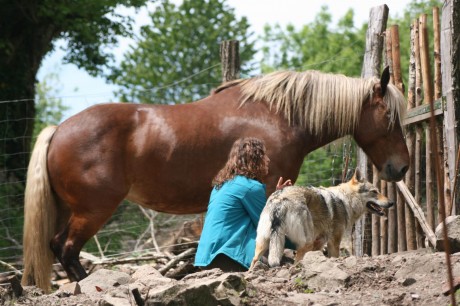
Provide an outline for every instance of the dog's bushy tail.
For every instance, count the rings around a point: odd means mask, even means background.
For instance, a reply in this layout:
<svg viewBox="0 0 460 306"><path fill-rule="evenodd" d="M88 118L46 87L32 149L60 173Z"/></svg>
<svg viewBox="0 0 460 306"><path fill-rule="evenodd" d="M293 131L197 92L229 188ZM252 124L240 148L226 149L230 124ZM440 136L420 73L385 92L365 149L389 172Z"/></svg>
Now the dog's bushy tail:
<svg viewBox="0 0 460 306"><path fill-rule="evenodd" d="M269 265L272 267L280 265L281 259L283 255L285 242L286 226L285 222L286 212L286 208L285 204L283 200L279 201L273 201L274 208L271 215L270 230L269 254L268 259Z"/></svg>
<svg viewBox="0 0 460 306"><path fill-rule="evenodd" d="M285 242L285 233L279 230L273 230L271 234L270 239L268 262L270 267L280 266L281 259L283 255Z"/></svg>

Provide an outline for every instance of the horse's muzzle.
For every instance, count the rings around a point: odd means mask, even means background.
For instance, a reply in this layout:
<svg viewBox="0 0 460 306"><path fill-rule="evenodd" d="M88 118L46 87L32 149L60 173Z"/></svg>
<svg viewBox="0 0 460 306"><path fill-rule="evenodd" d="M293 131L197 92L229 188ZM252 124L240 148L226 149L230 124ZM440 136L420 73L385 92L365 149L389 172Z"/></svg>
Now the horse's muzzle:
<svg viewBox="0 0 460 306"><path fill-rule="evenodd" d="M386 181L392 182L396 182L402 180L407 171L408 171L409 167L408 165L402 165L399 167L395 167L394 165L390 164L386 164L380 172L379 174L380 178Z"/></svg>

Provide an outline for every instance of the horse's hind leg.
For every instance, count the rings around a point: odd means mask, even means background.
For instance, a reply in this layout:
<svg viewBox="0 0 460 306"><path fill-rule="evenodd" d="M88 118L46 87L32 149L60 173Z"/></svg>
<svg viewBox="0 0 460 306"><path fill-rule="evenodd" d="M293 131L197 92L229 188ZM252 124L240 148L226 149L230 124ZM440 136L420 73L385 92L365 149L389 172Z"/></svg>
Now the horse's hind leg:
<svg viewBox="0 0 460 306"><path fill-rule="evenodd" d="M80 281L88 275L79 260L79 255L81 250L84 245L91 237L95 235L112 214L113 210L110 211L104 211L81 213L72 213L67 224L54 238L51 242L50 245L55 255L61 263L68 276L70 281Z"/></svg>

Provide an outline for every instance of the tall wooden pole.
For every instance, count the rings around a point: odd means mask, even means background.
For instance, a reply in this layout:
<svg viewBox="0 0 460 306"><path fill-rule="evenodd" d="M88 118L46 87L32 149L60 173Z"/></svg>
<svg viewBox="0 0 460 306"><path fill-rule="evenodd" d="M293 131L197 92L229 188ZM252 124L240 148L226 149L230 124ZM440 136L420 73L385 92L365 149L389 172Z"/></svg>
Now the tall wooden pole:
<svg viewBox="0 0 460 306"><path fill-rule="evenodd" d="M388 254L388 217L381 217L380 220L380 251L382 255L384 254ZM383 180L381 180L381 185L380 189L382 194L387 195L387 182Z"/></svg>
<svg viewBox="0 0 460 306"><path fill-rule="evenodd" d="M220 46L220 53L222 69L222 81L225 82L237 79L240 77L240 65L239 46L239 42L235 40L231 40L229 41L223 41Z"/></svg>
<svg viewBox="0 0 460 306"><path fill-rule="evenodd" d="M433 102L433 90L429 54L429 47L427 27L427 14L422 14L419 19L419 36L420 52L424 97L424 103L429 104ZM433 198L434 183L433 180L433 155L431 141L431 133L436 133L436 131L431 129L428 125L425 129L426 140L426 194L427 216L427 220L432 230L436 227L435 214L435 208Z"/></svg>
<svg viewBox="0 0 460 306"><path fill-rule="evenodd" d="M388 211L387 235L388 239L388 244L387 249L388 253L393 253L397 252L397 211L394 205ZM394 83L395 79L394 75L393 52L393 41L391 28L386 31L386 51L385 55L387 63L390 68L390 82ZM388 182L386 188L387 186L387 197L395 203L396 203L396 192L394 183Z"/></svg>
<svg viewBox="0 0 460 306"><path fill-rule="evenodd" d="M451 208L451 190L449 181L449 177L447 161L447 150L443 126L443 122L440 120L436 120L436 133L438 146L436 154L438 154L440 165L439 165L441 173L441 186L439 186L438 196L438 223L441 223L441 210L440 212L439 207L441 200L441 195L444 195L446 206L446 214L450 216ZM433 7L433 29L434 33L433 38L434 42L434 100L439 100L442 96L442 87L441 64L440 27L439 7Z"/></svg>
<svg viewBox="0 0 460 306"><path fill-rule="evenodd" d="M415 67L415 107L420 106L422 102L422 85L421 68L420 55L419 32L419 20L415 19L413 22L413 26L415 30L414 37L414 45ZM421 203L421 185L422 181L421 166L422 146L423 132L421 124L417 124L415 128L416 139L415 148L415 157L414 161L415 177L415 199L416 203ZM417 247L421 248L425 247L424 240L424 233L419 222L417 220L416 225L416 237Z"/></svg>
<svg viewBox="0 0 460 306"><path fill-rule="evenodd" d="M411 162L412 163L405 177L406 184L411 194L415 194L415 171L414 167L415 153L415 125L407 128L406 142L407 144ZM415 80L416 76L415 69L415 51L414 47L415 39L415 29L413 24L411 24L410 55L409 71L408 98L408 110L409 110L415 107ZM416 243L415 222L415 217L413 212L407 204L405 206L405 220L406 234L407 250L415 250L417 247Z"/></svg>
<svg viewBox="0 0 460 306"><path fill-rule="evenodd" d="M394 83L399 90L404 94L404 85L402 79L400 59L399 27L396 25L392 25L390 29L391 33L392 45L393 73L394 79ZM396 194L397 226L398 248L399 252L407 250L406 238L405 215L405 203L399 191L397 191Z"/></svg>
<svg viewBox="0 0 460 306"><path fill-rule="evenodd" d="M460 29L460 0L445 0L442 9L441 33L440 37L441 43L441 59L442 63L441 67L442 73L442 95L445 97L446 107L444 111L444 129L446 138L445 141L445 150L447 157L447 161L450 187L452 191L451 200L454 204L451 210L453 215L460 214L460 198L458 194L460 188L455 188L453 184L458 178L458 174L455 169L458 144L459 142L457 138L459 134L460 126L457 122L456 118L460 118L460 60L460 41L459 37Z"/></svg>
<svg viewBox="0 0 460 306"><path fill-rule="evenodd" d="M368 29L366 33L366 43L363 66L362 68L361 77L365 78L370 77L380 77L381 56L383 48L383 38L381 34L385 32L388 16L388 8L386 5L382 5L371 8L369 16L369 20ZM355 230L353 236L353 245L354 255L361 256L364 254L364 232L366 227L365 222L365 218L361 218L355 225ZM364 178L368 179L368 160L366 155L362 149L358 149L357 166L360 170Z"/></svg>
<svg viewBox="0 0 460 306"><path fill-rule="evenodd" d="M380 219L381 217L374 214L372 214L372 221L371 219L372 227L372 250L371 254L372 256L376 256L380 255ZM374 187L375 185L378 189L380 186L380 181L378 177L378 172L377 168L373 165L373 180L372 180Z"/></svg>

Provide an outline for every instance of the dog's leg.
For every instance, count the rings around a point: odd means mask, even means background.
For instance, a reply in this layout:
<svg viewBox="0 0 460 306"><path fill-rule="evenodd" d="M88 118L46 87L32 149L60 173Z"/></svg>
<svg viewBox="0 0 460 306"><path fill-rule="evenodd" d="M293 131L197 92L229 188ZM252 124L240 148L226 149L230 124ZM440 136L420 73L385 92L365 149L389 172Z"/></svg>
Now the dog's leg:
<svg viewBox="0 0 460 306"><path fill-rule="evenodd" d="M311 251L313 248L313 244L309 243L308 243L303 246L298 248L297 247L295 258L295 263L297 263L301 260L302 260L306 252Z"/></svg>
<svg viewBox="0 0 460 306"><path fill-rule="evenodd" d="M341 238L333 237L328 241L327 245L327 249L329 257L339 257L340 253L340 246Z"/></svg>
<svg viewBox="0 0 460 306"><path fill-rule="evenodd" d="M323 237L319 237L313 242L312 251L323 251L323 247L326 242L326 239Z"/></svg>
<svg viewBox="0 0 460 306"><path fill-rule="evenodd" d="M256 242L255 254L251 263L249 270L251 271L264 252L268 249L268 240L264 240L261 242Z"/></svg>

